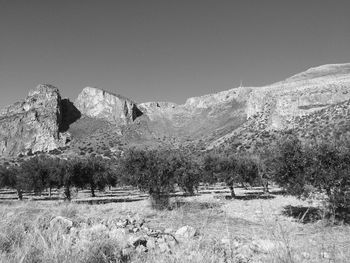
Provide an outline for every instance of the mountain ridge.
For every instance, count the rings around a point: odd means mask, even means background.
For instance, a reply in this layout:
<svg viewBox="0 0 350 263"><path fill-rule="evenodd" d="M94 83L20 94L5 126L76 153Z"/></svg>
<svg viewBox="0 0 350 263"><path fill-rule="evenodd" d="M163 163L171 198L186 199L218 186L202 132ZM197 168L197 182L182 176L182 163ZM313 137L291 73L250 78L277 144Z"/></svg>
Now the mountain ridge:
<svg viewBox="0 0 350 263"><path fill-rule="evenodd" d="M259 138L260 134L271 134L290 129L292 123L296 123L305 116L314 116L318 112L328 112L323 110L346 101L350 99L350 63L344 64L331 64L314 67L278 82L260 87L238 87L216 93L188 98L182 105L171 102L151 102L137 103L126 97L99 88L91 87L84 88L73 104L68 99L61 99L58 89L50 85L40 85L35 89L30 91L28 96L25 100L0 109L0 125L4 131L0 134L1 143L0 154L14 155L28 151L49 151L55 148L74 148L79 140L81 149L75 151L80 153L89 146L89 139L97 142L92 151L101 143L104 152L116 147L120 149L133 145L148 145L172 147L183 145L190 145L209 150L234 141L236 145L240 139L244 141L248 138ZM17 114L25 116L17 124L24 130L29 132L18 136L28 138L19 147L11 136L10 129L16 121L10 117ZM51 113L47 120L53 128L53 133L46 133L48 128L39 129L39 125L46 123L45 119L39 118L41 123L37 123L34 130L30 132L35 121L36 115L41 116L46 109ZM47 142L52 142L50 147L37 146L37 134L45 134ZM44 108L50 98L50 94L57 94L55 102L51 106ZM103 144L98 138L100 132L107 142ZM105 132L96 128L100 125L105 128ZM10 150L6 150L7 145L12 145ZM93 121L101 119L106 122Z"/></svg>

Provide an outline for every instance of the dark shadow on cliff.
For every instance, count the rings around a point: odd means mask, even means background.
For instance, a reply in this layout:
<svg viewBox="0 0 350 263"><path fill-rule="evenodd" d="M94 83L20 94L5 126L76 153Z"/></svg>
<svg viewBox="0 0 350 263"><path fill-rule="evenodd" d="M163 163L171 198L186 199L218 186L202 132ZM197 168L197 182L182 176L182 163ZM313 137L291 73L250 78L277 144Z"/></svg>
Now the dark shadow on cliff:
<svg viewBox="0 0 350 263"><path fill-rule="evenodd" d="M69 99L62 99L61 103L62 117L62 118L59 129L60 129L60 132L64 132L68 130L70 125L79 119L80 119L81 115L81 113L74 105Z"/></svg>
<svg viewBox="0 0 350 263"><path fill-rule="evenodd" d="M143 113L134 103L132 111L132 120L134 121L139 117L143 115Z"/></svg>

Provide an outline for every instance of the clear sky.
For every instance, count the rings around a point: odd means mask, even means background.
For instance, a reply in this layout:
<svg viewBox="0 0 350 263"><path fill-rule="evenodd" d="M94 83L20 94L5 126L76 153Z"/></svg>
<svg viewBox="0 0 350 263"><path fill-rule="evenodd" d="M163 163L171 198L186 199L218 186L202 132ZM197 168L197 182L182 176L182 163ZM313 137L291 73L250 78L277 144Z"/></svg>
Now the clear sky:
<svg viewBox="0 0 350 263"><path fill-rule="evenodd" d="M242 79L244 86L259 86L281 80L310 67L331 63L350 63L350 0L344 0L170 0L109 0L0 0L0 107L24 98L30 89L41 83L49 83L59 87L63 97L74 99L85 86L95 86L129 97L137 102L154 101L169 101L183 103L187 97L196 96L225 90L238 86Z"/></svg>

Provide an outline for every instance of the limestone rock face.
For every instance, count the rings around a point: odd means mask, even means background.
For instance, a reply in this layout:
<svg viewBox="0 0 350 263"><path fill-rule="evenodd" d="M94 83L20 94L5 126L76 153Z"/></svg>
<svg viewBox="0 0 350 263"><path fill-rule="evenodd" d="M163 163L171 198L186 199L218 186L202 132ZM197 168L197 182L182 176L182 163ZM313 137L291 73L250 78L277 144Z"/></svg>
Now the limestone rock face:
<svg viewBox="0 0 350 263"><path fill-rule="evenodd" d="M61 98L58 89L50 85L39 85L38 87L30 91L28 96L24 101L13 104L0 110L0 155L4 156L9 155L13 155L30 151L34 152L41 151L48 151L57 148L59 143L59 127L62 120L61 109Z"/></svg>
<svg viewBox="0 0 350 263"><path fill-rule="evenodd" d="M114 123L118 125L124 125L132 122L138 117L142 115L142 113L134 102L122 96L113 94L97 88L85 87L79 95L75 103L75 105L81 113L87 116L97 118L104 119L110 122Z"/></svg>
<svg viewBox="0 0 350 263"><path fill-rule="evenodd" d="M285 128L287 122L294 117L307 115L335 104L350 99L350 64L337 64L335 65L328 65L312 68L304 72L291 77L283 81L270 85L254 89L251 93L247 103L247 116L250 117L259 114L263 114L268 118L269 128L276 129L281 129Z"/></svg>

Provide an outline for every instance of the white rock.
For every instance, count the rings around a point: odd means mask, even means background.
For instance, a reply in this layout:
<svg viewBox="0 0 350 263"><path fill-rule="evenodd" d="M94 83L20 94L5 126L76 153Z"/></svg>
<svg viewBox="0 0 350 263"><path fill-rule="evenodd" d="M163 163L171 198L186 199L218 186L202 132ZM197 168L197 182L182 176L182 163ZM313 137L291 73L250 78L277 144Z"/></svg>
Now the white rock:
<svg viewBox="0 0 350 263"><path fill-rule="evenodd" d="M196 229L192 227L187 225L188 226L184 226L178 229L175 234L175 237L179 239L190 239L194 237L197 233Z"/></svg>
<svg viewBox="0 0 350 263"><path fill-rule="evenodd" d="M306 252L302 252L301 254L303 258L308 259L310 258L310 254Z"/></svg>
<svg viewBox="0 0 350 263"><path fill-rule="evenodd" d="M90 241L104 239L109 237L109 231L107 227L105 225L101 224L96 224L98 225L95 225L90 228L82 229L79 233L79 235L80 239Z"/></svg>
<svg viewBox="0 0 350 263"><path fill-rule="evenodd" d="M321 257L326 259L330 259L332 257L328 254L330 253L324 252L322 252L321 255Z"/></svg>
<svg viewBox="0 0 350 263"><path fill-rule="evenodd" d="M280 247L282 245L277 242L276 242L269 240L265 240L261 239L259 240L255 240L250 244L250 248L254 251L260 253L269 253L274 250Z"/></svg>
<svg viewBox="0 0 350 263"><path fill-rule="evenodd" d="M61 231L68 232L73 225L73 222L70 220L66 218L61 216L58 216L54 218L50 221L50 228L55 231Z"/></svg>

